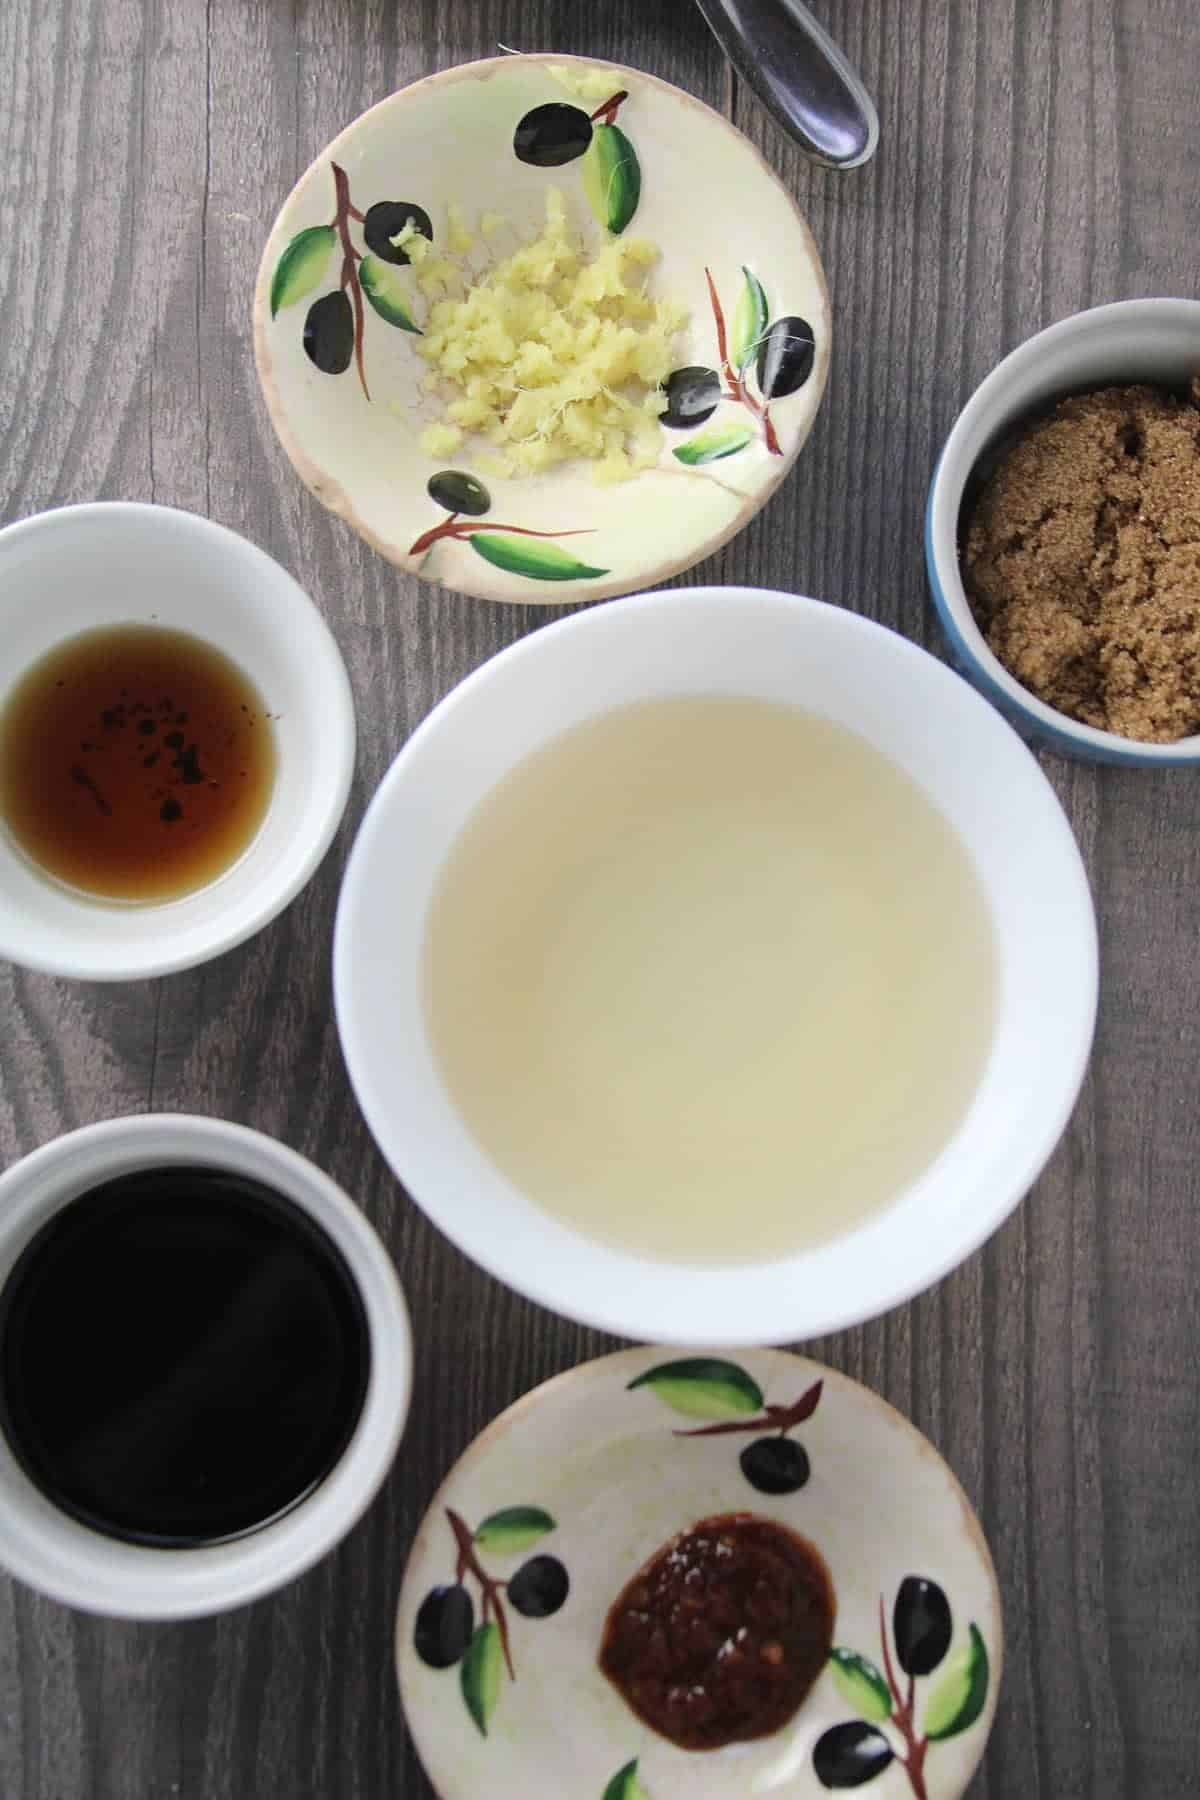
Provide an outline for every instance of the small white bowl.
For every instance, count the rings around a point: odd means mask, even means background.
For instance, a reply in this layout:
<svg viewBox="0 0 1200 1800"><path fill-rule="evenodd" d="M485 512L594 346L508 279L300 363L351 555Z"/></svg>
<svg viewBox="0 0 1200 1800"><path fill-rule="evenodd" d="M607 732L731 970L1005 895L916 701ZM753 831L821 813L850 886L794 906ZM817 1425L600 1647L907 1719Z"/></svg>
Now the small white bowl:
<svg viewBox="0 0 1200 1800"><path fill-rule="evenodd" d="M268 810L258 833L237 862L211 884L167 903L116 903L75 892L44 874L18 850L0 824L0 956L42 972L94 980L120 980L159 975L202 963L250 937L284 908L310 879L327 849L344 811L354 764L355 718L349 682L337 645L317 609L292 577L263 551L224 527L183 511L138 503L97 503L55 510L0 530L0 632L5 647L0 706L29 667L62 641L94 628L125 623L152 624L192 633L225 654L253 682L273 719L278 768Z"/></svg>
<svg viewBox="0 0 1200 1800"><path fill-rule="evenodd" d="M176 1550L141 1547L91 1531L53 1506L27 1478L0 1433L0 1560L16 1576L67 1605L108 1616L147 1620L197 1617L232 1609L275 1589L310 1567L349 1531L376 1492L394 1459L407 1415L412 1382L412 1345L407 1307L392 1262L364 1215L331 1180L307 1160L265 1135L224 1121L167 1114L121 1118L81 1128L35 1151L0 1176L0 1289L25 1245L54 1214L80 1193L137 1169L167 1165L210 1166L254 1178L304 1209L341 1252L358 1287L369 1327L371 1372L360 1420L342 1457L311 1495L275 1522L236 1540L209 1547Z"/></svg>
<svg viewBox="0 0 1200 1800"><path fill-rule="evenodd" d="M960 565L959 534L964 497L973 471L985 452L1025 417L1039 413L1059 397L1105 386L1145 383L1183 391L1200 373L1200 300L1153 298L1112 303L1076 314L1038 333L1010 353L980 385L962 410L947 440L930 486L926 520L926 561L933 598L951 653L963 674L1003 712L1027 740L1079 760L1146 767L1200 763L1200 735L1167 744L1142 743L1075 721L1047 704L1016 680L993 653L976 621L965 592Z"/></svg>
<svg viewBox="0 0 1200 1800"><path fill-rule="evenodd" d="M633 1338L732 1345L802 1340L859 1323L914 1295L955 1267L1001 1224L1034 1182L1070 1116L1091 1046L1097 993L1097 934L1086 876L1066 816L1030 753L994 710L935 658L863 617L807 599L756 590L713 588L639 596L573 616L528 637L475 672L433 711L398 756L368 810L347 867L335 934L333 985L342 1044L357 1097L379 1146L416 1201L456 1245L512 1288L577 1320ZM422 976L427 913L442 866L468 816L509 769L575 723L633 701L684 693L737 694L796 705L853 729L918 783L958 833L971 855L992 914L999 967L997 1018L988 1062L966 1117L935 1162L885 1209L852 1233L802 1254L727 1268L649 1260L584 1237L530 1202L480 1151L444 1088L427 1039Z"/></svg>

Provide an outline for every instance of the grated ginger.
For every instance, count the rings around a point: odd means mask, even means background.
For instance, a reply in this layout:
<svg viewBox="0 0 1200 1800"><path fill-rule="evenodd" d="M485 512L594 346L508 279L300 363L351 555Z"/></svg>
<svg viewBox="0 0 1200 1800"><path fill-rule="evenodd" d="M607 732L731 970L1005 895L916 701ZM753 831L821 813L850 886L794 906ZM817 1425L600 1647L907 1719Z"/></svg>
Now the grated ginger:
<svg viewBox="0 0 1200 1800"><path fill-rule="evenodd" d="M414 346L432 369L425 387L447 398L443 419L421 433L421 447L435 459L452 455L471 432L482 435L497 451L494 461L512 476L542 472L577 456L592 461L597 482L621 481L658 461L661 444L658 417L666 405L662 386L675 363L674 340L688 317L683 309L649 297L645 277L659 252L647 238L614 238L592 255L571 231L562 193L548 189L542 235L520 247L470 284L462 298L434 298L424 336ZM410 223L396 240L409 253L419 286L428 294L470 274L447 258L431 256L432 247ZM450 250L470 237L457 217Z"/></svg>

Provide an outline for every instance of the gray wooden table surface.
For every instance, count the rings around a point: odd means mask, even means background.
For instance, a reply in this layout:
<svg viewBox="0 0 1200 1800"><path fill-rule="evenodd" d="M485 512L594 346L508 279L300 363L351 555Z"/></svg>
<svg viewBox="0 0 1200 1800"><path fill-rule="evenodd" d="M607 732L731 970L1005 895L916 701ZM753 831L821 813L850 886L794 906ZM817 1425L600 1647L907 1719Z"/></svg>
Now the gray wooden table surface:
<svg viewBox="0 0 1200 1800"><path fill-rule="evenodd" d="M828 597L934 645L920 555L922 498L936 452L962 399L1002 353L1035 329L1093 301L1195 290L1200 249L1200 21L1193 0L813 0L879 97L884 139L871 168L840 178L805 165L736 86L691 6L670 0L0 0L0 500L6 520L91 497L152 499L209 514L273 551L320 602L348 659L360 716L361 754L352 802L334 851L303 898L255 941L196 973L108 990L0 970L0 1155L6 1163L75 1124L149 1108L194 1110L253 1123L315 1158L358 1198L394 1252L416 1316L420 1384L398 1466L366 1519L334 1556L282 1594L221 1621L152 1628L100 1622L0 1584L0 1795L6 1800L389 1800L430 1794L407 1739L389 1668L391 1619L407 1543L435 1484L470 1437L518 1393L611 1344L504 1293L438 1238L385 1171L351 1099L332 1023L328 953L340 870L362 807L408 732L459 677L553 613L492 607L404 580L319 509L284 462L257 396L248 299L261 245L277 206L310 158L362 108L416 76L508 46L589 53L644 66L727 110L764 149L808 212L831 278L836 332L832 385L800 468L763 516L691 579L768 584ZM1099 771L1048 761L1092 871L1103 933L1104 999L1093 1069L1069 1135L1031 1198L982 1253L917 1303L810 1349L882 1391L946 1453L985 1518L1008 1610L1008 1665L996 1729L971 1800L1194 1796L1200 1789L1200 1402L1197 1346L1200 775Z"/></svg>

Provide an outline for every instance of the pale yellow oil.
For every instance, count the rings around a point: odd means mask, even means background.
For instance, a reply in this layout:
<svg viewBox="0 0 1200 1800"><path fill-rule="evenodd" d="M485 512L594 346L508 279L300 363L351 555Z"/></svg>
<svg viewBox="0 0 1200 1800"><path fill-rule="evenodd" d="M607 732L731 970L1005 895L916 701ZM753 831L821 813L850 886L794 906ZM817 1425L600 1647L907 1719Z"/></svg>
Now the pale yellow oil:
<svg viewBox="0 0 1200 1800"><path fill-rule="evenodd" d="M710 1263L771 1258L831 1239L889 1204L925 1169L961 1122L985 1065L993 1027L996 981L994 935L984 896L964 845L909 776L851 731L795 708L748 699L697 696L635 704L579 725L517 767L483 800L452 849L431 906L426 943L426 1006L434 1052L449 1094L483 1151L532 1201L590 1236L657 1258Z"/></svg>

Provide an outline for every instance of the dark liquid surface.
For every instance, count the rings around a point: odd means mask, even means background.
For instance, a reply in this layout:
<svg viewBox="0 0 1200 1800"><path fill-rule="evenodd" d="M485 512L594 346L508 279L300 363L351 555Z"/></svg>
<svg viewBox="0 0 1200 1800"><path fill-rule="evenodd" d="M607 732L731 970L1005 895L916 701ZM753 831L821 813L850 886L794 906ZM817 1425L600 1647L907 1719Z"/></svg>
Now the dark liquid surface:
<svg viewBox="0 0 1200 1800"><path fill-rule="evenodd" d="M702 1751L775 1733L793 1716L825 1666L834 1637L835 1597L826 1563L810 1542L780 1524L747 1513L710 1516L668 1543L630 1581L608 1612L599 1665L641 1721L685 1750Z"/></svg>
<svg viewBox="0 0 1200 1800"><path fill-rule="evenodd" d="M27 671L0 712L0 811L16 843L44 870L72 886L105 898L144 901L169 899L212 881L235 861L259 829L276 776L273 727L255 688L227 657L192 635L151 626L127 625L90 631L63 643Z"/></svg>
<svg viewBox="0 0 1200 1800"><path fill-rule="evenodd" d="M369 1372L369 1338L361 1298L340 1253L298 1208L261 1184L214 1169L174 1167L139 1171L91 1190L56 1214L26 1248L0 1294L0 1422L25 1472L56 1505L97 1530L138 1543L192 1547L240 1536L288 1510L316 1487L343 1453L361 1413Z"/></svg>

